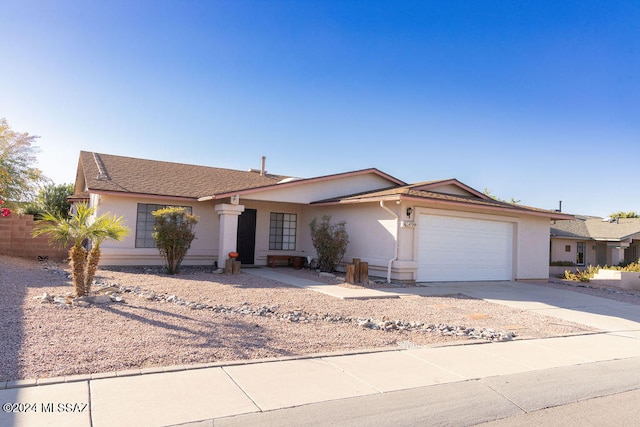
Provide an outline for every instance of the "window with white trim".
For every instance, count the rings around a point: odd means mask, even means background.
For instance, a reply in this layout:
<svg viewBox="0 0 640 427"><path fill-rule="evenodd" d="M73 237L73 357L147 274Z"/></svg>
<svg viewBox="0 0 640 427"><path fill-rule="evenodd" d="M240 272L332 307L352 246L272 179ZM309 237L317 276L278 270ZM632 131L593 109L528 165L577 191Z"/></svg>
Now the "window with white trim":
<svg viewBox="0 0 640 427"><path fill-rule="evenodd" d="M138 204L137 208L136 229L136 233L135 248L156 248L156 243L152 236L155 221L152 212L164 208L175 205L145 204ZM187 213L192 213L192 208L187 206L178 206L185 209Z"/></svg>
<svg viewBox="0 0 640 427"><path fill-rule="evenodd" d="M271 212L270 217L269 248L271 250L295 250L296 244L297 214Z"/></svg>

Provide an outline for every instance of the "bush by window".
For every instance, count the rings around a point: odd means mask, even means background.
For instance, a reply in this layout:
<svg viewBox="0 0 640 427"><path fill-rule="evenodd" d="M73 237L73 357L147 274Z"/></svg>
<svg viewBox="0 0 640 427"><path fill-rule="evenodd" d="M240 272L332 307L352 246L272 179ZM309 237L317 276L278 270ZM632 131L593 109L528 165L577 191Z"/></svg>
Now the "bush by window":
<svg viewBox="0 0 640 427"><path fill-rule="evenodd" d="M151 213L158 210L172 206L173 205L147 204L138 204L137 211L135 248L156 248L156 243L152 235L154 228L155 219ZM192 214L192 207L177 206L185 209L187 213Z"/></svg>

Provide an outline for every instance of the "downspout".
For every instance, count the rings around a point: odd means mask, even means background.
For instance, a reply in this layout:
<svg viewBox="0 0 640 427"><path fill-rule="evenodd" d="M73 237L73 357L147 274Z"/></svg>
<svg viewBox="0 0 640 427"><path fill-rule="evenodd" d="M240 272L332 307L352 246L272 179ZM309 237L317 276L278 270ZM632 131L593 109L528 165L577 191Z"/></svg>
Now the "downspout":
<svg viewBox="0 0 640 427"><path fill-rule="evenodd" d="M380 207L388 212L395 217L396 221L396 234L395 238L394 257L389 260L388 262L387 279L387 283L391 283L391 274L392 264L398 257L398 248L399 226L399 216L394 212L384 205L384 201L380 200Z"/></svg>

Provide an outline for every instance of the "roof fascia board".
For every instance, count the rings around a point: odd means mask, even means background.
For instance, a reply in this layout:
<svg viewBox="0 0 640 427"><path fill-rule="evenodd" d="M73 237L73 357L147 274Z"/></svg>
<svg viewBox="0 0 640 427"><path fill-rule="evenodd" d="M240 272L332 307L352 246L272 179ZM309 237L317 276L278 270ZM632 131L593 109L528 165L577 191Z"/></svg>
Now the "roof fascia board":
<svg viewBox="0 0 640 427"><path fill-rule="evenodd" d="M367 198L347 200L339 200L320 202L314 202L310 205L317 206L323 206L338 205L353 204L370 203L384 201L400 201L401 199L400 195L392 195L388 196L384 196Z"/></svg>
<svg viewBox="0 0 640 427"><path fill-rule="evenodd" d="M145 199L156 199L177 200L194 202L195 201L199 201L199 199L181 196L156 195L152 194L140 193L134 193L122 192L103 190L90 190L90 194L96 194L113 196L134 198Z"/></svg>
<svg viewBox="0 0 640 427"><path fill-rule="evenodd" d="M508 207L476 205L469 203L436 199L430 199L404 195L405 194L382 197L376 197L345 201L343 200L334 202L320 203L313 205L346 204L356 203L377 202L381 200L387 201L388 200L393 201L397 200L406 201L423 202L427 201L436 205L473 207L480 210L485 210L501 212L507 212L515 214L543 217L558 220L568 220L575 219L572 215L553 212L549 211L545 212L539 212L530 210L513 208Z"/></svg>
<svg viewBox="0 0 640 427"><path fill-rule="evenodd" d="M507 212L515 214L544 217L552 219L569 220L574 218L573 216L566 214L561 214L549 211L550 212L539 212L530 210L513 208L508 207L476 205L469 203L436 199L430 199L408 196L401 196L402 200L423 202L427 199L431 203L448 206L470 206L482 210L502 212Z"/></svg>

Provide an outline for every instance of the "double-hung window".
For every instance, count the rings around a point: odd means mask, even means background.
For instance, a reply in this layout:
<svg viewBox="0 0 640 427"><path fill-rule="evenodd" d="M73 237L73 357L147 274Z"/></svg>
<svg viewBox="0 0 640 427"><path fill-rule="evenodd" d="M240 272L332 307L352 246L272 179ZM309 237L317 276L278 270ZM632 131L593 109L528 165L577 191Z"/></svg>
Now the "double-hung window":
<svg viewBox="0 0 640 427"><path fill-rule="evenodd" d="M155 221L152 212L164 208L168 207L171 205L149 204L138 204L137 211L135 248L156 248L156 243L152 236ZM188 213L192 213L192 207L183 207Z"/></svg>
<svg viewBox="0 0 640 427"><path fill-rule="evenodd" d="M270 216L269 250L295 250L296 246L297 215L289 213L278 213L272 212Z"/></svg>

